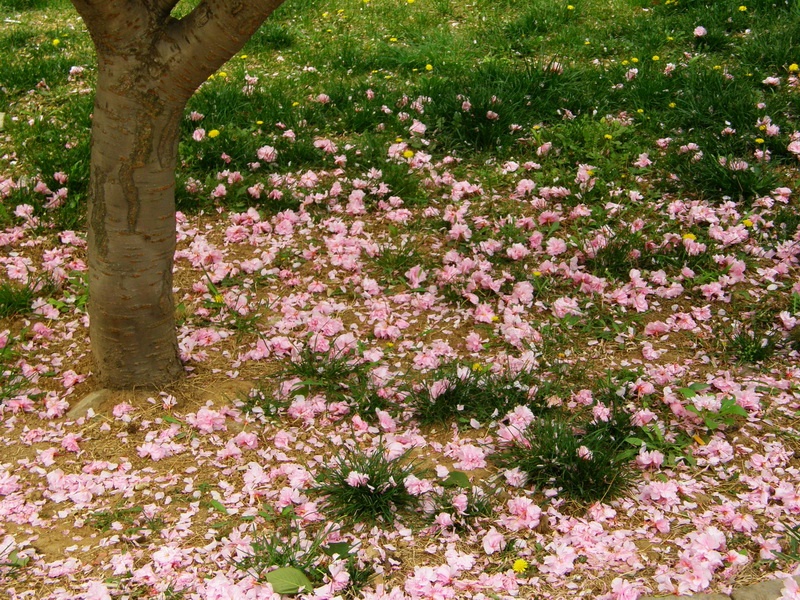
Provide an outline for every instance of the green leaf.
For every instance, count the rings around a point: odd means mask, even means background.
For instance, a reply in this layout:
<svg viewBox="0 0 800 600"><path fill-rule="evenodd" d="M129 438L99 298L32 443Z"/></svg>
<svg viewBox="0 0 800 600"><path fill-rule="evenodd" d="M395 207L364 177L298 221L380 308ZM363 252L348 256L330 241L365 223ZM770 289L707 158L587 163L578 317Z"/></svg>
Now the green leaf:
<svg viewBox="0 0 800 600"><path fill-rule="evenodd" d="M7 565L14 567L23 567L27 565L30 559L29 557L20 557L16 551L12 551L8 556L7 561L8 559Z"/></svg>
<svg viewBox="0 0 800 600"><path fill-rule="evenodd" d="M710 386L700 383L693 383L688 386L694 391L697 392L702 392L708 390Z"/></svg>
<svg viewBox="0 0 800 600"><path fill-rule="evenodd" d="M740 416L747 417L748 415L747 411L736 403L735 399L731 398L727 398L722 402L720 410L720 414L729 415L736 415Z"/></svg>
<svg viewBox="0 0 800 600"><path fill-rule="evenodd" d="M655 436L656 437L658 441L663 442L664 440L664 435L660 427L656 424L657 425L652 426L650 430Z"/></svg>
<svg viewBox="0 0 800 600"><path fill-rule="evenodd" d="M452 471L444 481L442 485L445 487L458 487L466 489L469 489L471 486L468 476L464 473L460 471Z"/></svg>
<svg viewBox="0 0 800 600"><path fill-rule="evenodd" d="M228 511L227 509L220 501L213 499L209 501L212 507L213 507L224 514L228 515Z"/></svg>
<svg viewBox="0 0 800 600"><path fill-rule="evenodd" d="M645 441L639 438L635 437L629 437L625 439L625 442L635 446L641 446L646 445Z"/></svg>
<svg viewBox="0 0 800 600"><path fill-rule="evenodd" d="M309 592L313 589L313 585L306 575L298 569L293 567L283 567L265 574L265 578L272 586L275 593L282 594L298 594L301 590Z"/></svg>
<svg viewBox="0 0 800 600"><path fill-rule="evenodd" d="M180 420L170 415L164 415L162 418L165 422L175 424L182 424L184 423Z"/></svg>
<svg viewBox="0 0 800 600"><path fill-rule="evenodd" d="M694 397L697 395L696 391L690 387L685 387L681 388L678 388L677 391L686 399Z"/></svg>
<svg viewBox="0 0 800 600"><path fill-rule="evenodd" d="M336 543L331 543L321 548L326 555L331 556L337 555L340 557L344 557L350 554L351 550L351 546L346 542L340 542Z"/></svg>

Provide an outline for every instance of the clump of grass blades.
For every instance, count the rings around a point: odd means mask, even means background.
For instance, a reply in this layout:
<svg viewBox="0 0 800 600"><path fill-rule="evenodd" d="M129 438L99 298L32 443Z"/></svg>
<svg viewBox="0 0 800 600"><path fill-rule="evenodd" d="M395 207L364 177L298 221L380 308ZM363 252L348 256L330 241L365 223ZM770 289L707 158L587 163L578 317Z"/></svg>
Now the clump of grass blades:
<svg viewBox="0 0 800 600"><path fill-rule="evenodd" d="M747 363L752 364L762 362L769 359L774 355L776 348L776 334L773 332L766 332L762 330L753 330L741 329L733 334L729 340L728 349L731 355L740 363Z"/></svg>
<svg viewBox="0 0 800 600"><path fill-rule="evenodd" d="M397 248L388 245L383 247L380 254L376 258L375 263L385 277L394 282L399 282L404 281L404 273L411 268L424 262L424 258L419 251L419 245L415 243L408 243L404 242Z"/></svg>
<svg viewBox="0 0 800 600"><path fill-rule="evenodd" d="M271 533L256 536L247 555L233 562L236 568L250 574L259 580L271 583L276 592L291 595L321 584L325 581L327 557L344 560L347 571L350 577L347 588L342 591L345 598L354 598L367 585L374 572L371 566L360 561L350 545L345 542L325 543L336 527L328 526L310 536L290 507L276 515L270 511L259 511L259 515L276 526Z"/></svg>
<svg viewBox="0 0 800 600"><path fill-rule="evenodd" d="M405 479L410 475L421 476L414 464L407 461L407 453L393 459L387 458L383 445L379 445L367 452L356 449L349 449L330 466L322 469L316 477L316 484L312 489L314 494L325 497L323 509L329 519L374 523L380 521L384 523L393 523L399 511L413 509L418 503L418 499L407 490L404 484Z"/></svg>
<svg viewBox="0 0 800 600"><path fill-rule="evenodd" d="M322 556L321 550L330 529L323 530L310 537L290 508L276 515L264 511L259 514L275 527L270 533L263 533L255 537L251 545L252 550L248 555L234 563L238 569L251 575L261 581L267 580L266 574L275 567L292 567L299 570L314 583L321 583L325 574L325 569L320 565Z"/></svg>
<svg viewBox="0 0 800 600"><path fill-rule="evenodd" d="M16 364L17 355L14 349L14 339L10 337L8 331L0 332L0 404L17 394L22 388L26 381Z"/></svg>
<svg viewBox="0 0 800 600"><path fill-rule="evenodd" d="M450 485L445 481L445 490L443 494L434 498L432 516L436 516L442 513L451 514L454 530L466 530L474 526L479 519L491 517L494 511L491 496L479 487L471 486ZM463 508L454 510L457 504Z"/></svg>
<svg viewBox="0 0 800 600"><path fill-rule="evenodd" d="M426 425L444 424L455 418L467 424L473 418L481 422L500 417L508 411L519 405L531 405L531 391L532 387L530 374L522 372L515 375L487 372L479 364L471 369L465 366L453 365L438 371L434 378L434 382L411 396L411 404L421 424ZM535 405L532 410L541 412L541 407Z"/></svg>
<svg viewBox="0 0 800 600"><path fill-rule="evenodd" d="M294 386L293 393L303 393L307 394L322 393L330 401L345 402L360 412L362 417L374 420L376 409L386 410L389 402L376 394L370 387L369 366L358 356L346 351L338 352L332 350L327 352L315 352L306 345L297 358L286 365L283 375L287 377L296 377L302 380Z"/></svg>
<svg viewBox="0 0 800 600"><path fill-rule="evenodd" d="M2 318L29 313L32 308L32 303L36 298L52 294L57 287L49 281L42 279L31 280L27 285L18 285L8 282L0 283L0 318Z"/></svg>
<svg viewBox="0 0 800 600"><path fill-rule="evenodd" d="M581 435L577 434L570 423L560 420L538 419L525 431L522 441L497 454L495 460L499 465L509 468L518 468L528 476L528 482L540 488L549 487L557 488L564 497L583 503L607 500L618 496L626 490L631 480L625 461L619 458L621 444L599 427L592 432Z"/></svg>

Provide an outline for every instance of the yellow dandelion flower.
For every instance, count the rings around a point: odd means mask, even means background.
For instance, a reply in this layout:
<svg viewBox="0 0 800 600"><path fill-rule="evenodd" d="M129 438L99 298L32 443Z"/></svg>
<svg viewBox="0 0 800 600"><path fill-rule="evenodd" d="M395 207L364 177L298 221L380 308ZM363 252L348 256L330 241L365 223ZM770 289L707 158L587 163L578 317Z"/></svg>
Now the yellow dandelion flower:
<svg viewBox="0 0 800 600"><path fill-rule="evenodd" d="M220 131L216 129L213 129L208 132L208 137L210 138L214 138L220 135Z"/></svg>
<svg viewBox="0 0 800 600"><path fill-rule="evenodd" d="M533 271L532 273L534 277L541 277L542 275L541 271Z"/></svg>
<svg viewBox="0 0 800 600"><path fill-rule="evenodd" d="M612 140L613 139L613 135L609 134L605 134L604 137L604 139L608 140Z"/></svg>
<svg viewBox="0 0 800 600"><path fill-rule="evenodd" d="M766 141L762 138L756 138L755 141L756 144L762 144Z"/></svg>
<svg viewBox="0 0 800 600"><path fill-rule="evenodd" d="M637 112L638 114L642 114L644 113L644 109L640 109L642 108L638 109L637 108Z"/></svg>
<svg viewBox="0 0 800 600"><path fill-rule="evenodd" d="M696 235L693 235L695 234L688 232L690 233L685 233L682 235L682 239L688 240L692 240L693 241L697 239Z"/></svg>
<svg viewBox="0 0 800 600"><path fill-rule="evenodd" d="M639 62L639 59L635 57L633 57L629 60L634 64Z"/></svg>
<svg viewBox="0 0 800 600"><path fill-rule="evenodd" d="M433 65L429 64L426 64L425 69L427 71L432 71L433 69Z"/></svg>
<svg viewBox="0 0 800 600"><path fill-rule="evenodd" d="M800 71L800 67L797 63L793 63L788 67L788 71L792 73L796 73L796 72Z"/></svg>
<svg viewBox="0 0 800 600"><path fill-rule="evenodd" d="M408 149L403 152L403 156L406 158L411 158L414 156L414 152L412 150Z"/></svg>
<svg viewBox="0 0 800 600"><path fill-rule="evenodd" d="M481 364L476 362L472 366L472 371L475 372L479 372L483 369L482 368Z"/></svg>
<svg viewBox="0 0 800 600"><path fill-rule="evenodd" d="M260 120L256 121L256 124L259 125L263 125L264 123L264 121L263 120Z"/></svg>
<svg viewBox="0 0 800 600"><path fill-rule="evenodd" d="M670 102L668 105L669 108L675 108L677 106L675 102Z"/></svg>
<svg viewBox="0 0 800 600"><path fill-rule="evenodd" d="M742 5L738 7L738 10L741 12L745 12L748 10L747 6L743 5Z"/></svg>
<svg viewBox="0 0 800 600"><path fill-rule="evenodd" d="M493 322L496 322L500 320L499 316L495 315L494 314L491 318L492 323Z"/></svg>
<svg viewBox="0 0 800 600"><path fill-rule="evenodd" d="M296 101L292 103L292 107L296 107L300 105L300 103Z"/></svg>
<svg viewBox="0 0 800 600"><path fill-rule="evenodd" d="M389 38L389 41L392 42L397 42L398 40L398 38L394 37Z"/></svg>
<svg viewBox="0 0 800 600"><path fill-rule="evenodd" d="M529 565L525 559L520 558L515 560L513 564L512 568L515 573L522 573L526 571Z"/></svg>
<svg viewBox="0 0 800 600"><path fill-rule="evenodd" d="M566 9L571 11L575 9L576 8L572 5L568 5Z"/></svg>
<svg viewBox="0 0 800 600"><path fill-rule="evenodd" d="M747 218L745 218L742 222L742 224L746 227L751 227L755 224L754 223L751 219Z"/></svg>
<svg viewBox="0 0 800 600"><path fill-rule="evenodd" d="M224 71L220 71L218 74L220 77L225 78L226 78L228 74Z"/></svg>
<svg viewBox="0 0 800 600"><path fill-rule="evenodd" d="M660 56L656 55L655 54L652 58L653 61L658 61L660 60Z"/></svg>
<svg viewBox="0 0 800 600"><path fill-rule="evenodd" d="M60 43L60 39L56 38L52 40L52 44L54 47L58 46L61 42Z"/></svg>

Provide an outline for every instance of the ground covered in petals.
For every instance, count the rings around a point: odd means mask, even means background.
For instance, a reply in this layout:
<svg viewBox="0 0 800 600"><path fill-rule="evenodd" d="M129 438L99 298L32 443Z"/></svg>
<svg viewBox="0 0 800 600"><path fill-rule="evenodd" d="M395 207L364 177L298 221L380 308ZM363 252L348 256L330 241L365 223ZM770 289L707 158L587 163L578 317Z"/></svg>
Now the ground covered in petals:
<svg viewBox="0 0 800 600"><path fill-rule="evenodd" d="M617 2L609 15L593 3L508 2L508 13L481 22L480 11L443 2L288 3L231 64L201 87L186 116L179 177L175 288L180 350L188 376L168 390L102 393L88 413L73 407L96 388L88 349L85 238L82 229L93 62L76 16L1 1L10 29L2 32L0 72L9 73L0 183L0 444L0 586L9 598L328 598L592 598L634 600L642 595L714 591L796 573L800 554L800 366L800 226L797 178L800 138L796 6L781 3ZM32 59L50 79L24 71Z"/></svg>

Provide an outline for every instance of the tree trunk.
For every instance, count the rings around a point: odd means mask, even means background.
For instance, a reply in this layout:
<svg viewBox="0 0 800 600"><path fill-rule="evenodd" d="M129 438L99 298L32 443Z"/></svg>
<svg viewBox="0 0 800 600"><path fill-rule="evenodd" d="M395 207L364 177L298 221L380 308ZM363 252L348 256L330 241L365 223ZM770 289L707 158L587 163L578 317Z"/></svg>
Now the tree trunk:
<svg viewBox="0 0 800 600"><path fill-rule="evenodd" d="M185 101L167 100L149 90L134 93L121 87L121 81L130 81L131 69L120 59L104 60L101 56L92 127L91 190L88 217L89 305L91 347L100 381L105 387L124 388L161 386L175 380L183 371L179 356L175 329L172 267L175 248L175 218L174 195L178 134Z"/></svg>
<svg viewBox="0 0 800 600"><path fill-rule="evenodd" d="M187 16L178 20L170 15L180 0L71 0L88 27L98 55L98 79L93 119L90 194L88 217L88 247L90 340L98 378L102 386L113 388L160 387L177 379L182 373L175 330L172 270L175 247L175 220L174 193L180 123L186 103L200 84L238 51L283 0L200 0Z"/></svg>

